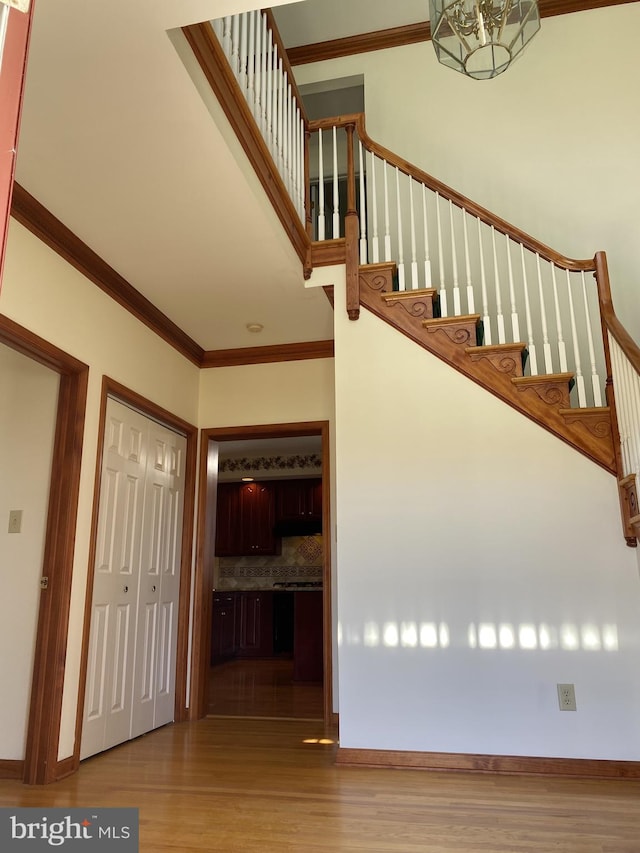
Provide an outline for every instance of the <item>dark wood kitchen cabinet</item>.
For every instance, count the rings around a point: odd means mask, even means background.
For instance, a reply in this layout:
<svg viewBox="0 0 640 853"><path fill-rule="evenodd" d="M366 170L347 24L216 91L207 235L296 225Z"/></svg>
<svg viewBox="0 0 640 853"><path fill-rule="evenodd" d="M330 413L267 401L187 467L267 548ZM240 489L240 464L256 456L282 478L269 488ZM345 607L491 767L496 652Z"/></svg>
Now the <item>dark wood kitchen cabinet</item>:
<svg viewBox="0 0 640 853"><path fill-rule="evenodd" d="M295 591L294 596L294 665L293 680L305 682L322 682L323 678L323 593L319 591Z"/></svg>
<svg viewBox="0 0 640 853"><path fill-rule="evenodd" d="M222 483L218 485L216 524L216 556L246 556L271 555L279 553L281 542L274 532L275 512L275 491L272 483Z"/></svg>
<svg viewBox="0 0 640 853"><path fill-rule="evenodd" d="M236 621L236 594L232 592L213 592L211 651L211 663L215 664L234 657L236 653L236 636L237 630Z"/></svg>
<svg viewBox="0 0 640 853"><path fill-rule="evenodd" d="M278 522L285 522L303 519L322 519L322 481L319 477L310 479L294 479L277 481L276 500L276 514Z"/></svg>
<svg viewBox="0 0 640 853"><path fill-rule="evenodd" d="M248 591L238 593L238 630L237 653L238 657L268 657L273 655L273 593L266 591Z"/></svg>

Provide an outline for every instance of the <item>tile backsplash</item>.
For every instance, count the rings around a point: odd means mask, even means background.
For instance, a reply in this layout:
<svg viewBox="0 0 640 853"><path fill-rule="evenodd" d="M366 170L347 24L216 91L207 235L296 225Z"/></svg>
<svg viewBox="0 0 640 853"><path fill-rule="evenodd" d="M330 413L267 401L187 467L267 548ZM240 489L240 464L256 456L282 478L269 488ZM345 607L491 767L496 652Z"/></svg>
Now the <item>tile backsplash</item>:
<svg viewBox="0 0 640 853"><path fill-rule="evenodd" d="M275 582L312 581L322 580L322 568L323 544L321 535L311 536L287 537L282 540L282 551L280 555L257 557L252 556L238 557L224 557L218 559L216 589L270 589Z"/></svg>

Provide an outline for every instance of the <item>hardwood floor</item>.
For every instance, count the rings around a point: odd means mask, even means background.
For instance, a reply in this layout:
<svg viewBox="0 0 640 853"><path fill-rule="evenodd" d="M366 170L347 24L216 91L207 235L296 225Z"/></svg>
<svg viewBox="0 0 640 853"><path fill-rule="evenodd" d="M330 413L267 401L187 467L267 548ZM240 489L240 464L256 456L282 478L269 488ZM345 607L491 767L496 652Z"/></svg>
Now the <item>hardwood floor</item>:
<svg viewBox="0 0 640 853"><path fill-rule="evenodd" d="M312 719L321 720L323 716L323 689L321 684L302 684L293 682L293 660L285 658L234 660L211 667L208 685L208 714L213 715L286 719Z"/></svg>
<svg viewBox="0 0 640 853"><path fill-rule="evenodd" d="M13 781L0 781L0 801L3 806L127 806L140 808L141 853L363 853L551 853L637 853L640 849L640 782L627 782L515 777L338 767L333 764L335 747L319 722L208 718L198 723L171 725L84 762L78 774L46 787L28 787Z"/></svg>

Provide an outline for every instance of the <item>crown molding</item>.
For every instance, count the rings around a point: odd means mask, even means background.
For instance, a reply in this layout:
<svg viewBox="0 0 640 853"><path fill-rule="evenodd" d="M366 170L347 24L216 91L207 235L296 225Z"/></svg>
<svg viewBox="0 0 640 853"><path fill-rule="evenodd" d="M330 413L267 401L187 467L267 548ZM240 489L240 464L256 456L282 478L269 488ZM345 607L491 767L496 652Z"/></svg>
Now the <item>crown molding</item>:
<svg viewBox="0 0 640 853"><path fill-rule="evenodd" d="M11 211L11 216L77 270L198 367L202 361L204 350L190 337L109 265L105 261L18 183L14 183Z"/></svg>
<svg viewBox="0 0 640 853"><path fill-rule="evenodd" d="M355 35L348 37L292 47L286 50L291 66L306 64L389 48L404 46L414 43L431 40L431 31L429 22L425 21L404 26ZM549 17L598 8L635 2L637 0L539 0L540 17Z"/></svg>
<svg viewBox="0 0 640 853"><path fill-rule="evenodd" d="M201 367L206 368L213 368L311 359L334 358L334 340L328 340L297 343L207 351L203 357Z"/></svg>

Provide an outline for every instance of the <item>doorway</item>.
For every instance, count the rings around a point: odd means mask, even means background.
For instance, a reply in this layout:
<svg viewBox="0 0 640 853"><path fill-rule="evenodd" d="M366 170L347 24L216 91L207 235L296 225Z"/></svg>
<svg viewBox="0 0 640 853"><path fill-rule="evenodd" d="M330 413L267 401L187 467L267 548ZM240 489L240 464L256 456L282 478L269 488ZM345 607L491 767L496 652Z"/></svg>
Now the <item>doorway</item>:
<svg viewBox="0 0 640 853"><path fill-rule="evenodd" d="M196 618L194 651L199 651L194 680L194 704L203 716L208 713L237 716L320 718L330 722L332 710L332 660L328 421L308 423L203 430L201 444L199 537L203 555L195 614ZM314 481L322 486L317 512L322 535L313 526L276 529L277 547L274 555L272 536L276 511L265 526L263 511L251 516L260 501L275 501L280 483L291 483L297 479L293 493L307 492ZM229 546L228 552L257 553L257 557L226 558L220 530L216 531L216 518L225 519L222 503L228 491L231 500L245 488L256 493L247 495L245 509L233 504L230 516L253 517L255 545ZM298 478L282 477L288 466L304 465L315 455L316 470L297 468ZM241 473L255 475L252 484L228 486L231 471L238 480ZM258 452L268 442L274 442L272 455ZM317 454L294 452L305 446L317 448ZM308 659L303 654L307 638L311 644ZM254 462L252 471L244 471L248 458ZM310 634L295 645L294 636L301 638L305 629ZM308 517L312 519L316 512L309 503ZM313 671L313 658L319 660L320 668ZM296 635L296 619L302 627Z"/></svg>

